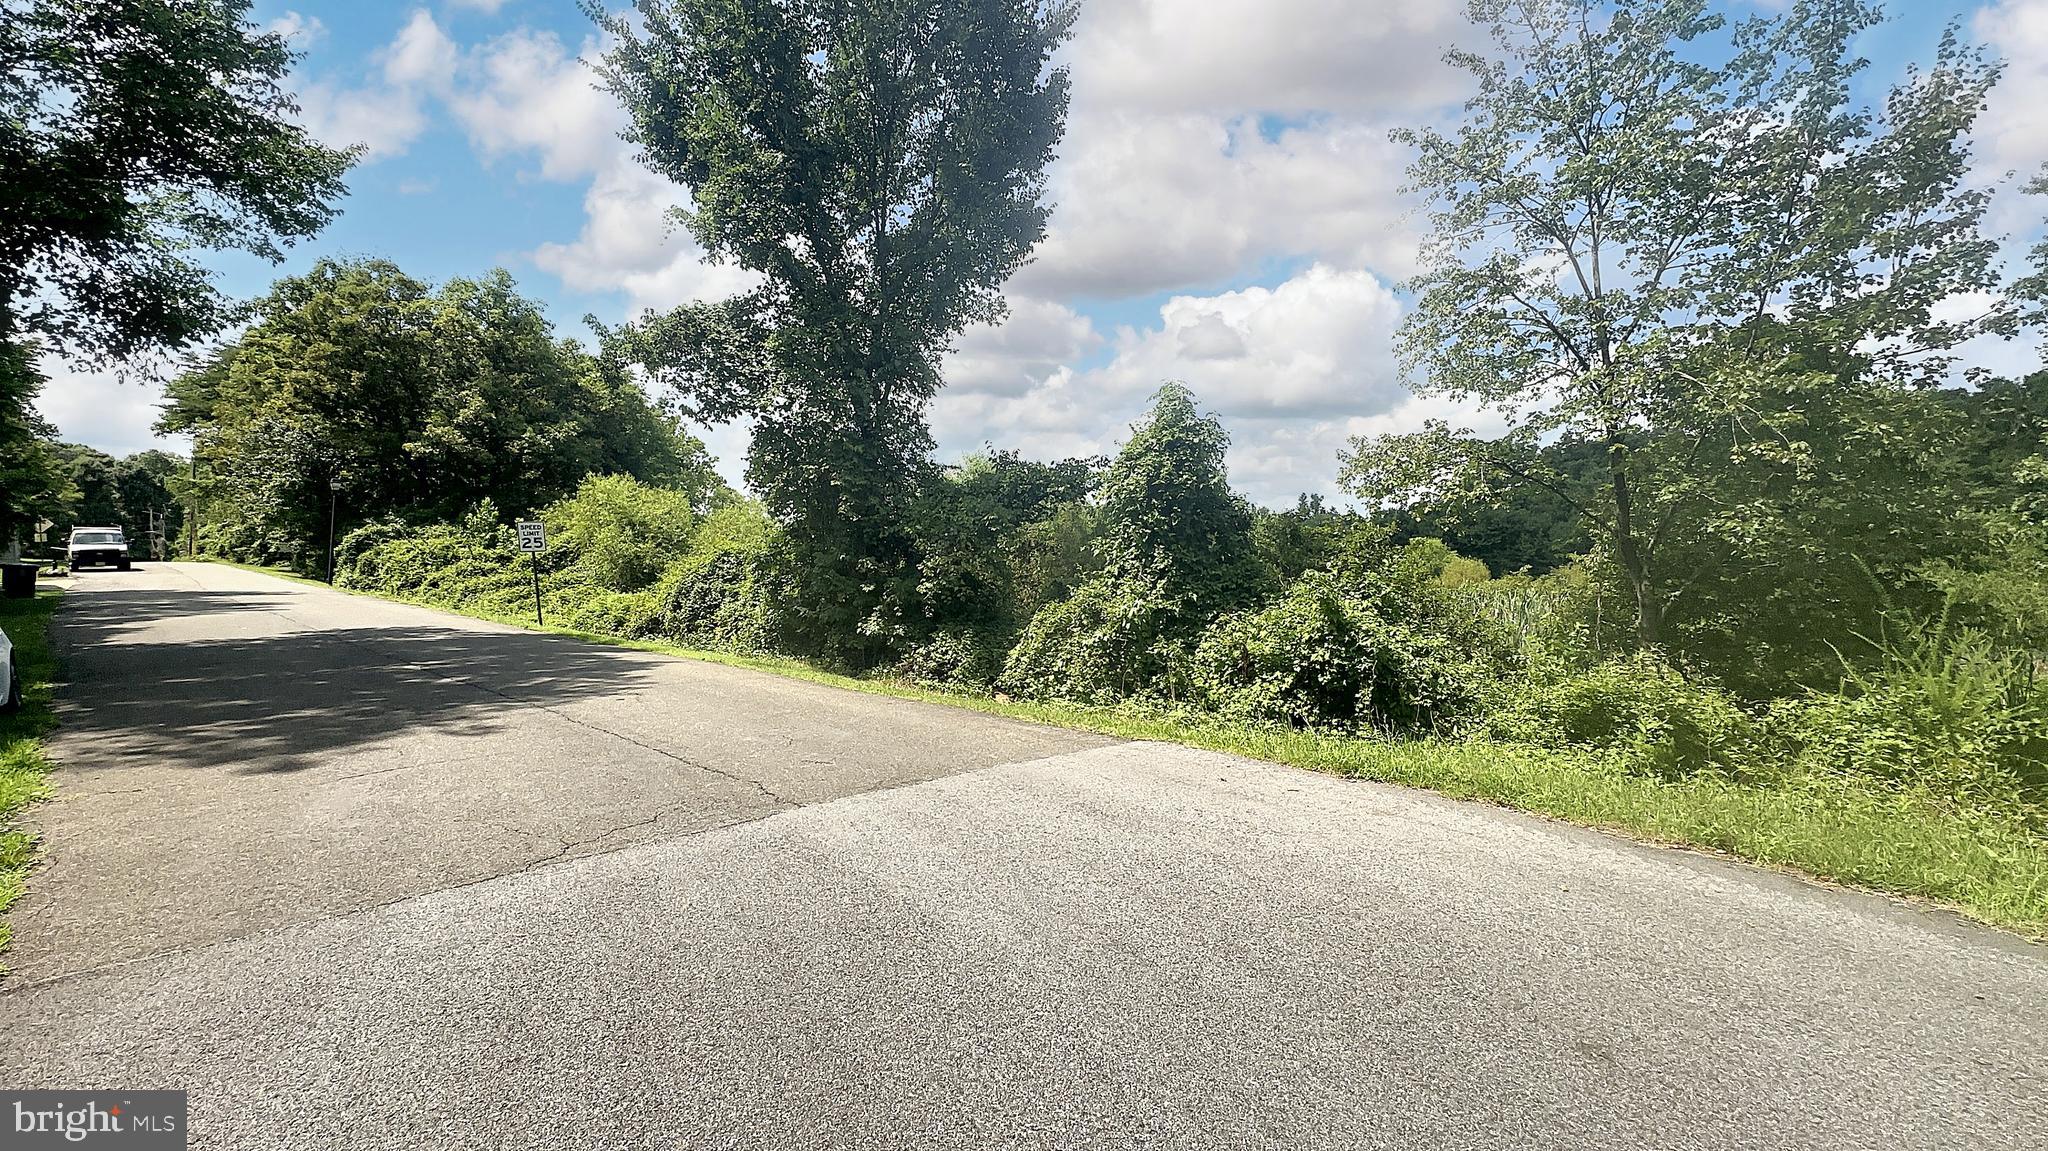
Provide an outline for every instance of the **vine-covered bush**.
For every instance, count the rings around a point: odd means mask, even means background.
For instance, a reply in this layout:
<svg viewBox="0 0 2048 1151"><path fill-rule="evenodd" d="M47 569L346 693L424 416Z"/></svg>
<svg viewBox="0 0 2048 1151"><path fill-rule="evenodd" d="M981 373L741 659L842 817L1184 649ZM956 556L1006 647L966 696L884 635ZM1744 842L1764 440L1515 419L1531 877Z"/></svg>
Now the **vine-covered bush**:
<svg viewBox="0 0 2048 1151"><path fill-rule="evenodd" d="M1178 606L1160 600L1152 586L1123 583L1099 576L1082 584L1071 596L1041 609L1031 620L1008 655L999 683L1005 691L1024 697L1102 704L1145 694L1172 695L1175 648L1170 637L1181 629Z"/></svg>
<svg viewBox="0 0 2048 1151"><path fill-rule="evenodd" d="M1538 675L1504 684L1492 697L1485 719L1485 732L1497 740L1593 753L1624 770L1671 779L1684 778L1710 771L1741 772L1749 761L1751 727L1748 717L1728 696L1709 685L1690 682L1654 655L1604 661L1583 670Z"/></svg>
<svg viewBox="0 0 2048 1151"><path fill-rule="evenodd" d="M1445 732L1462 726L1475 712L1493 663L1485 654L1457 643L1447 632L1389 620L1370 602L1346 591L1341 579L1329 573L1310 573L1271 605L1225 617L1208 630L1195 654L1195 675L1200 699L1219 714L1250 722L1371 729L1400 735Z"/></svg>
<svg viewBox="0 0 2048 1151"><path fill-rule="evenodd" d="M455 603L472 597L478 590L499 581L501 573L519 560L517 552L482 544L464 530L448 525L434 525L398 534L360 550L338 576L340 585L405 597Z"/></svg>
<svg viewBox="0 0 2048 1151"><path fill-rule="evenodd" d="M693 541L695 516L689 492L652 487L626 476L606 475L585 477L574 494L547 507L540 515L549 532L547 561L551 566L580 568L595 584L619 592L632 592L651 585L674 559L683 555Z"/></svg>
<svg viewBox="0 0 2048 1151"><path fill-rule="evenodd" d="M735 550L679 562L664 578L657 591L658 612L654 624L661 635L687 646L732 651L764 652L773 650L777 628L762 556Z"/></svg>
<svg viewBox="0 0 2048 1151"><path fill-rule="evenodd" d="M942 631L913 648L892 669L896 677L940 689L984 693L994 685L1004 668L1005 650L998 639L963 630Z"/></svg>
<svg viewBox="0 0 2048 1151"><path fill-rule="evenodd" d="M694 533L682 558L669 566L652 592L656 611L649 625L656 633L688 646L743 652L773 652L779 630L774 609L769 562L775 539L775 527L757 504L733 503L711 512Z"/></svg>
<svg viewBox="0 0 2048 1151"><path fill-rule="evenodd" d="M568 627L593 634L632 638L644 638L657 633L660 610L656 598L649 592L621 592L590 588L586 594L575 596L567 605L567 612L557 621Z"/></svg>
<svg viewBox="0 0 2048 1151"><path fill-rule="evenodd" d="M417 530L398 517L390 516L371 521L349 532L337 542L335 556L338 583L348 586L353 567L363 554L382 545L411 535Z"/></svg>

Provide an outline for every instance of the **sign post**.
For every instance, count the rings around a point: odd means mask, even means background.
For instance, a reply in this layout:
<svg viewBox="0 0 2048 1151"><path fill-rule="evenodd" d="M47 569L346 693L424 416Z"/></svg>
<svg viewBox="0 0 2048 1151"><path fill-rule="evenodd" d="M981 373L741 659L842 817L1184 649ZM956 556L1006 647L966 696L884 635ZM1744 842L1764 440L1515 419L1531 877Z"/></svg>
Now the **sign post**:
<svg viewBox="0 0 2048 1151"><path fill-rule="evenodd" d="M519 549L528 553L532 572L536 609L536 624L544 627L541 586L539 578L538 563L539 554L545 549L545 537L544 526L541 521L517 521L516 528Z"/></svg>

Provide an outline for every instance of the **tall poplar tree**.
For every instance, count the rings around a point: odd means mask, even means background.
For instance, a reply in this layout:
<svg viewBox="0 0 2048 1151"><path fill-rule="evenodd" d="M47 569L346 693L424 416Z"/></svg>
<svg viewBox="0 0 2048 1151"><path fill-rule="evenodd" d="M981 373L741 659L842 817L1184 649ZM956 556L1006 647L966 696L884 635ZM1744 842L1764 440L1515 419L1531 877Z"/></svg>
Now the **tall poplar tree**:
<svg viewBox="0 0 2048 1151"><path fill-rule="evenodd" d="M710 256L760 273L759 287L731 299L644 318L610 338L609 349L673 386L701 419L753 421L748 479L788 530L792 613L811 646L858 664L885 657L911 620L918 559L909 527L915 494L930 465L926 406L941 384L938 359L959 330L1002 315L1001 284L1025 261L1045 230L1044 173L1062 131L1069 80L1049 59L1071 29L1074 8L1063 0L641 0L631 14L589 10L615 40L602 73L632 117L628 136L650 168L689 189L695 206L680 218Z"/></svg>

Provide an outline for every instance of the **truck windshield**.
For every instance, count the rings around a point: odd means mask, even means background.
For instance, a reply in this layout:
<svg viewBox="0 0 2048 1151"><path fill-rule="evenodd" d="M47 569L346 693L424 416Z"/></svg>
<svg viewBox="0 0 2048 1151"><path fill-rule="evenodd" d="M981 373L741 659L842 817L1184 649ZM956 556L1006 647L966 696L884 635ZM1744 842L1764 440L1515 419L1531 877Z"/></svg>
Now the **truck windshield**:
<svg viewBox="0 0 2048 1151"><path fill-rule="evenodd" d="M74 535L71 542L75 545L97 545L104 544L117 545L125 543L123 537L120 533L108 532L85 532Z"/></svg>

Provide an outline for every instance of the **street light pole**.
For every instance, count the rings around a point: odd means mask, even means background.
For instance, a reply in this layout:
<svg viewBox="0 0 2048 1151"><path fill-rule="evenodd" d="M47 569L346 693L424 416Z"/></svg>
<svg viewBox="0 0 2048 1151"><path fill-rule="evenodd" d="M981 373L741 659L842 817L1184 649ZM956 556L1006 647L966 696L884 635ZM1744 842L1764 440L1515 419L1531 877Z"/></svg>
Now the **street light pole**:
<svg viewBox="0 0 2048 1151"><path fill-rule="evenodd" d="M331 494L330 505L330 518L327 548L327 581L331 586L334 582L334 540L338 494L342 487L340 480L331 480L329 485Z"/></svg>

